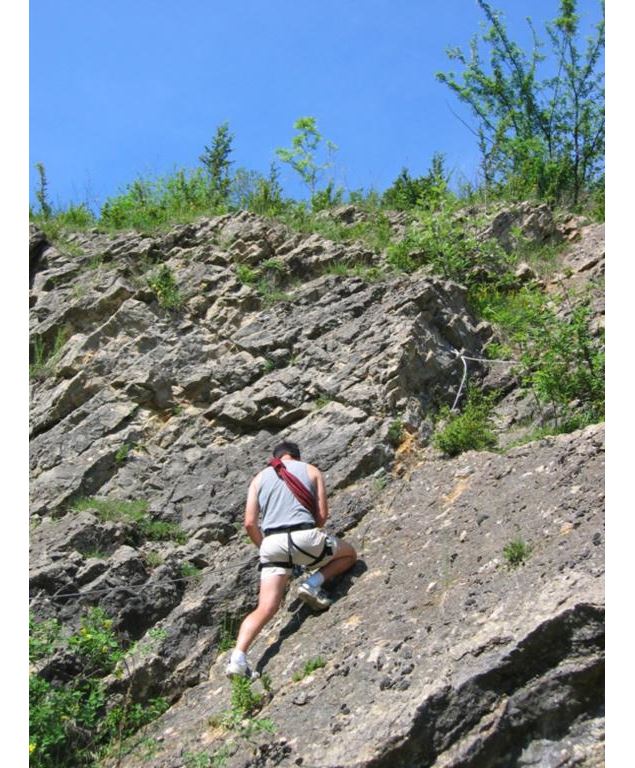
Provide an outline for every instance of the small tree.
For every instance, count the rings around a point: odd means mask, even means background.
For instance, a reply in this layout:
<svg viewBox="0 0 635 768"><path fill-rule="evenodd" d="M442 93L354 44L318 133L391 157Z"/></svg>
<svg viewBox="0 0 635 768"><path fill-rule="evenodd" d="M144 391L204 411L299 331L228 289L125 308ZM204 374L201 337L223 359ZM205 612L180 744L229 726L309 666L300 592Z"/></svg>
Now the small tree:
<svg viewBox="0 0 635 768"><path fill-rule="evenodd" d="M52 214L52 208L48 200L48 183L44 164L40 162L34 164L38 174L39 185L36 191L36 199L38 200L41 215L48 219Z"/></svg>
<svg viewBox="0 0 635 768"><path fill-rule="evenodd" d="M432 158L430 169L426 175L415 178L411 177L407 168L403 168L399 175L388 189L384 192L382 200L385 207L397 210L406 210L419 206L426 208L436 208L443 197L447 192L449 177L445 169L445 161L443 153L435 152Z"/></svg>
<svg viewBox="0 0 635 768"><path fill-rule="evenodd" d="M229 124L225 122L218 126L210 147L206 146L204 152L199 158L207 172L209 180L210 196L215 200L227 201L229 195L231 182L229 172L232 161L229 160L232 150L233 135L229 132Z"/></svg>
<svg viewBox="0 0 635 768"><path fill-rule="evenodd" d="M464 67L460 81L454 73L438 73L437 78L448 86L471 110L476 120L475 130L482 156L482 166L486 187L501 184L514 194L521 195L532 193L542 198L555 201L568 197L577 205L581 194L602 171L604 158L604 102L603 73L600 68L604 42L604 3L601 1L602 19L583 53L578 43L579 17L576 13L576 0L560 0L560 15L546 27L552 46L554 76L539 79L538 66L547 58L541 51L543 45L538 39L529 18L528 22L533 36L533 47L529 55L510 39L500 13L484 0L477 0L490 26L478 41L477 36L471 40L469 56L459 48L448 49L448 57ZM479 42L489 50L489 66L482 61Z"/></svg>
<svg viewBox="0 0 635 768"><path fill-rule="evenodd" d="M294 129L299 132L292 138L292 147L275 149L277 156L284 162L290 165L299 175L307 187L312 198L316 193L317 185L324 172L333 166L332 157L337 148L335 144L322 136L317 127L316 118L309 116L300 118L294 122ZM322 163L318 161L318 154L327 155Z"/></svg>

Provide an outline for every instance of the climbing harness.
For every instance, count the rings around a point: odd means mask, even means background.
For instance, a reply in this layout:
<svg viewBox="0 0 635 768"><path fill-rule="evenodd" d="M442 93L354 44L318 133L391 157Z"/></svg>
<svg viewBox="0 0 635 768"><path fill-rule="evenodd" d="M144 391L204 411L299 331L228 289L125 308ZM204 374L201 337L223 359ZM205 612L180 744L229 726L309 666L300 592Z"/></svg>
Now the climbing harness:
<svg viewBox="0 0 635 768"><path fill-rule="evenodd" d="M308 523L293 526L271 529L267 529L263 532L265 537L278 533L286 533L288 554L287 560L283 561L275 561L264 563L260 562L258 566L258 570L269 567L293 568L294 566L292 551L295 549L312 560L308 563L305 566L309 568L319 562L325 557L333 553L332 548L327 539L325 539L322 549L317 556L313 555L300 547L293 539L291 535L293 531L314 529L315 525Z"/></svg>

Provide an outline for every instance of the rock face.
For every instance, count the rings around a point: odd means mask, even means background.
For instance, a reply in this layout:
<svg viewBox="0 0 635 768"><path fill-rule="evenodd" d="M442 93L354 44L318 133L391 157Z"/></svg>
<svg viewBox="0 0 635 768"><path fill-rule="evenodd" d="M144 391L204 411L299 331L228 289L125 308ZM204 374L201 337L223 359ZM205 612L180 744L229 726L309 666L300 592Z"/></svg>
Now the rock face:
<svg viewBox="0 0 635 768"><path fill-rule="evenodd" d="M119 764L175 768L223 754L229 766L302 765L306 767L601 765L603 729L603 428L599 426L498 454L472 453L447 461L426 445L430 414L439 404L452 404L464 373L457 353L479 358L492 330L469 314L462 286L417 274L370 281L346 269L379 265L382 257L361 247L292 233L281 225L243 212L180 226L161 236L81 234L54 248L37 229L30 232L31 327L34 371L31 414L31 609L40 619L54 616L75 627L84 608L99 603L125 639L142 642L154 632L150 650L129 662L124 678L107 681L111 692L141 702L162 694L174 705L142 735L156 742L151 755L135 744ZM276 731L246 738L208 723L230 706L219 646L227 626L252 609L258 586L255 551L240 531L247 483L282 437L298 441L306 459L324 470L330 494L333 532L349 538L361 554L356 568L334 587L335 603L326 614L312 616L290 592L284 608L249 654L272 682L260 717L272 720ZM130 520L105 518L98 503L103 500L142 503L148 520L180 531L179 537L148 537ZM602 268L593 256L603 245L584 237L574 244L567 279ZM147 279L165 266L176 279L179 301L167 310ZM555 236L544 211L521 210L524 230ZM291 676L319 655L326 665L297 683ZM526 562L511 568L504 548L526 548L530 548ZM337 214L345 224L358 220L347 207ZM505 236L502 218L489 236ZM484 377L487 371L475 364L470 376ZM187 567L201 571L195 578L183 576Z"/></svg>

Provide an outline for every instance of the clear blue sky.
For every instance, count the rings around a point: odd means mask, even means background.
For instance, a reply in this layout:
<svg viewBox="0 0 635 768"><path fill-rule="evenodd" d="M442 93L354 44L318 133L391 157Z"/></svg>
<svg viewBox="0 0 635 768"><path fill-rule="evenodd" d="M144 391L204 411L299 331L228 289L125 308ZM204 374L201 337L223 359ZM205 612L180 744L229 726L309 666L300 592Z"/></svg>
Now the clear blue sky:
<svg viewBox="0 0 635 768"><path fill-rule="evenodd" d="M434 150L444 152L455 179L475 179L478 156L474 138L450 110L469 120L469 113L435 77L435 72L453 68L444 51L450 45L466 46L484 18L475 0L326 0L311 2L287 0L216 2L208 0L111 0L101 3L78 0L30 0L30 168L31 196L36 182L35 161L45 163L51 200L57 205L86 201L95 207L139 176L167 174L177 167L193 168L218 125L227 120L234 137L233 165L266 172L277 147L290 145L295 118L313 114L322 133L338 145L336 180L347 189L368 188L385 189L405 165L415 174L426 172ZM545 42L544 22L557 16L558 0L493 0L493 6L503 11L512 37L526 44L530 38L525 18L529 14ZM584 30L600 20L599 0L578 0ZM289 170L281 177L287 194L300 195L303 191Z"/></svg>

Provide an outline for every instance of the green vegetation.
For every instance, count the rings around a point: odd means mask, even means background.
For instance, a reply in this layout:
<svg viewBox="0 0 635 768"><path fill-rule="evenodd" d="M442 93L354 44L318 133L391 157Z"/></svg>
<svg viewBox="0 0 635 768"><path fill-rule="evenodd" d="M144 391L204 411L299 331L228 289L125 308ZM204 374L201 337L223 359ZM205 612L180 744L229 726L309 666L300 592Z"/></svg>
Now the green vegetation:
<svg viewBox="0 0 635 768"><path fill-rule="evenodd" d="M47 219L51 217L53 211L48 199L48 184L44 163L38 162L34 164L38 174L38 187L36 191L36 198L39 204L41 213L43 218Z"/></svg>
<svg viewBox="0 0 635 768"><path fill-rule="evenodd" d="M293 681L297 682L311 674L318 669L326 666L326 661L321 657L319 656L315 658L308 660L304 665L303 669L294 673L293 676Z"/></svg>
<svg viewBox="0 0 635 768"><path fill-rule="evenodd" d="M218 642L218 651L221 652L228 651L234 647L241 621L240 617L233 616L229 614L225 613L223 617L223 621L220 630Z"/></svg>
<svg viewBox="0 0 635 768"><path fill-rule="evenodd" d="M133 450L135 446L132 444L124 443L117 451L115 454L115 462L120 465L124 464L128 457L131 450Z"/></svg>
<svg viewBox="0 0 635 768"><path fill-rule="evenodd" d="M260 718L254 717L262 707L265 701L265 694L256 693L252 688L252 681L242 677L233 677L231 681L232 690L231 695L231 709L209 719L210 725L220 727L242 738L249 740L252 736L262 733L275 733L275 725L269 718ZM234 742L231 741L225 745L229 749ZM270 680L265 690L270 691Z"/></svg>
<svg viewBox="0 0 635 768"><path fill-rule="evenodd" d="M187 752L184 754L185 764L185 768L224 768L229 757L232 753L230 746L224 746L212 753L206 752Z"/></svg>
<svg viewBox="0 0 635 768"><path fill-rule="evenodd" d="M231 180L229 171L231 163L229 159L232 151L233 136L229 130L229 124L225 122L217 127L211 146L206 148L200 158L207 174L208 182L208 194L212 202L226 203L230 194Z"/></svg>
<svg viewBox="0 0 635 768"><path fill-rule="evenodd" d="M404 436L404 427L403 422L399 417L398 419L393 420L389 426L387 435L389 443L395 448L399 446L403 440Z"/></svg>
<svg viewBox="0 0 635 768"><path fill-rule="evenodd" d="M154 273L148 278L148 285L155 294L160 306L169 310L177 310L183 305L183 298L180 292L174 275L168 266L164 264Z"/></svg>
<svg viewBox="0 0 635 768"><path fill-rule="evenodd" d="M605 401L604 358L603 334L598 332L594 334L591 327L591 314L588 306L581 303L572 308L566 296L561 296L556 304L538 289L525 287L512 292L489 286L473 292L472 300L478 314L495 325L505 344L491 350L495 354L503 354L517 360L522 384L533 392L545 415L554 420L556 431L566 432L603 420ZM558 311L559 306L569 307L569 311L564 315Z"/></svg>
<svg viewBox="0 0 635 768"><path fill-rule="evenodd" d="M164 557L159 553L153 550L151 550L144 555L145 562L149 567L154 569L158 567L164 563Z"/></svg>
<svg viewBox="0 0 635 768"><path fill-rule="evenodd" d="M109 707L107 691L103 679L125 661L125 652L112 627L112 622L101 608L92 608L82 617L79 630L69 635L65 634L60 624L54 620L39 622L30 617L30 663L34 665L59 650L65 650L75 658L73 677L62 687L51 683L35 671L30 672L29 683L30 725L30 765L34 768L58 768L67 764L82 768L95 765L95 761L117 751L121 753L123 740L160 715L167 709L168 703L164 698L155 698L143 704L131 701L127 694L123 702Z"/></svg>
<svg viewBox="0 0 635 768"><path fill-rule="evenodd" d="M527 53L509 37L501 14L484 0L477 0L489 26L471 42L469 54L458 48L448 49L448 57L462 67L460 77L453 73L437 73L438 79L449 87L464 104L468 105L476 121L476 130L482 157L482 171L486 187L516 199L532 196L552 202L567 202L577 206L584 194L592 194L603 185L604 157L604 92L601 66L604 47L604 19L582 51L579 39L579 20L575 0L560 0L558 17L546 26L551 48L549 57L528 18L534 43L531 52ZM539 78L539 65L547 59L554 74ZM489 65L482 61L483 48L489 53Z"/></svg>
<svg viewBox="0 0 635 768"><path fill-rule="evenodd" d="M492 405L491 399L483 397L477 390L470 390L463 411L459 413L452 413L448 407L441 409L440 417L446 424L433 436L433 444L449 456L454 456L469 450L481 450L495 447L497 442L492 426L490 415Z"/></svg>
<svg viewBox="0 0 635 768"><path fill-rule="evenodd" d="M306 116L295 121L294 128L298 132L292 139L292 146L288 148L280 148L275 151L282 162L289 164L294 171L298 174L307 187L311 197L311 206L313 210L321 210L341 202L342 195L341 191L335 191L333 181L329 180L325 189L318 193L317 186L323 174L333 166L333 155L337 148L335 144L322 136L317 127L316 117Z"/></svg>
<svg viewBox="0 0 635 768"><path fill-rule="evenodd" d="M61 356L62 349L68 339L68 334L65 328L59 328L56 334L52 346L48 348L41 336L35 336L32 347L32 361L29 367L29 375L31 379L38 380L42 380L52 375L54 368Z"/></svg>
<svg viewBox="0 0 635 768"><path fill-rule="evenodd" d="M497 243L491 240L483 241L477 238L475 229L477 221L468 226L458 200L445 192L436 204L417 211L413 220L402 240L389 246L387 250L387 260L395 269L409 273L424 266L433 274L459 282L469 287L501 279L513 261Z"/></svg>
<svg viewBox="0 0 635 768"><path fill-rule="evenodd" d="M148 516L148 505L144 500L129 501L91 497L76 500L71 506L71 511L78 512L88 510L96 513L97 517L103 522L110 521L128 523L132 528L132 543L136 543L137 539L155 541L173 541L179 544L184 544L187 540L187 533L177 524L163 521L153 520Z"/></svg>
<svg viewBox="0 0 635 768"><path fill-rule="evenodd" d="M191 579L196 581L199 580L202 572L200 568L197 567L190 563L181 563L181 578Z"/></svg>
<svg viewBox="0 0 635 768"><path fill-rule="evenodd" d="M520 538L517 538L507 544L504 548L503 555L510 568L514 568L524 563L531 554L531 547Z"/></svg>

